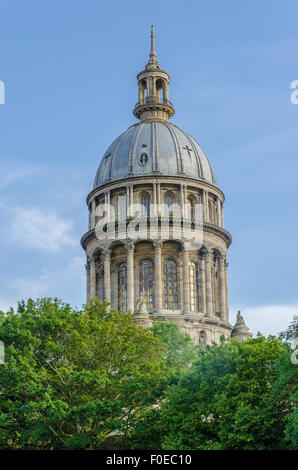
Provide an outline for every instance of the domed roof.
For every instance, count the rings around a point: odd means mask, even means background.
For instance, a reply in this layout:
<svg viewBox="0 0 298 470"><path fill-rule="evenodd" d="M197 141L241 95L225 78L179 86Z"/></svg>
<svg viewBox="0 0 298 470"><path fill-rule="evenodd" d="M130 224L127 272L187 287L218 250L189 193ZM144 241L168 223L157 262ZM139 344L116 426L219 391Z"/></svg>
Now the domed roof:
<svg viewBox="0 0 298 470"><path fill-rule="evenodd" d="M142 121L130 127L118 137L114 141L106 151L100 163L94 182L94 189L106 183L135 176L149 175L156 176L180 176L198 179L216 185L216 181L209 161L205 153L198 143L188 134L175 124L167 121Z"/></svg>

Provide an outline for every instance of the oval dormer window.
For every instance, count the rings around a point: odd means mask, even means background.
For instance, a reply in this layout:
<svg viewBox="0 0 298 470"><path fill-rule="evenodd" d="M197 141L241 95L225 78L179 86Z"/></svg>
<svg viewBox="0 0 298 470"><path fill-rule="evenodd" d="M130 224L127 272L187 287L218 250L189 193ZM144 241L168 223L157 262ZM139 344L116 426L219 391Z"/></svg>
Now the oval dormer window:
<svg viewBox="0 0 298 470"><path fill-rule="evenodd" d="M148 164L149 157L148 157L147 153L143 152L140 156L138 160L138 163L142 166L144 166Z"/></svg>

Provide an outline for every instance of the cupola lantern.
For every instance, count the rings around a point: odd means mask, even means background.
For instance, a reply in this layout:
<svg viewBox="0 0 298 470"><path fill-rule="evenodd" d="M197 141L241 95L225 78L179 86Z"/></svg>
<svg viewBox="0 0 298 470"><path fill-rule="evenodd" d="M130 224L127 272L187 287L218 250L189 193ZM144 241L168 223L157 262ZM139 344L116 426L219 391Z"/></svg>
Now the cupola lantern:
<svg viewBox="0 0 298 470"><path fill-rule="evenodd" d="M174 115L175 111L169 99L169 84L170 76L166 71L162 70L160 65L157 60L155 49L155 44L154 27L152 24L151 31L151 47L149 60L143 71L139 73L137 77L138 81L138 102L135 107L134 111L134 115L142 121L159 120L166 121Z"/></svg>

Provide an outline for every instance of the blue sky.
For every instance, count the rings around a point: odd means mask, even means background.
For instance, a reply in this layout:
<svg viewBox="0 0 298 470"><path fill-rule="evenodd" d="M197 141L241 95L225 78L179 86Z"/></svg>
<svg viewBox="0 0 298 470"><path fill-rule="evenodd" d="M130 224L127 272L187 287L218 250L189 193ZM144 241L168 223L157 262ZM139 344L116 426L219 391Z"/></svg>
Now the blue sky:
<svg viewBox="0 0 298 470"><path fill-rule="evenodd" d="M0 309L5 310L24 297L57 296L78 307L85 301L85 260L79 241L87 226L86 196L91 189L99 161L112 140L135 121L132 110L137 100L136 74L142 70L148 59L151 22L155 24L158 60L171 75L170 98L177 112L172 120L196 138L210 158L219 185L226 195L225 225L234 238L229 253L229 275L231 318L234 322L236 310L240 309L253 332L276 333L286 328L294 314L298 314L297 265L297 240L298 106L290 102L290 83L298 78L298 3L294 0L160 1L141 2L135 1L56 0L32 1L0 0L0 80L5 83L5 104L0 106L0 260Z"/></svg>

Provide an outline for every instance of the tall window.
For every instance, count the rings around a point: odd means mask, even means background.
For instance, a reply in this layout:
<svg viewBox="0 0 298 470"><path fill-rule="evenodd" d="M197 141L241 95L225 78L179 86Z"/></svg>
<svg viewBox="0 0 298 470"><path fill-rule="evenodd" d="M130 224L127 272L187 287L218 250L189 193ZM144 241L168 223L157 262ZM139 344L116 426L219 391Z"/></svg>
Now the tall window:
<svg viewBox="0 0 298 470"><path fill-rule="evenodd" d="M173 216L173 210L171 210L171 206L172 206L174 202L173 198L170 194L166 194L164 198L164 202L168 209L167 210L167 214L164 214L169 216Z"/></svg>
<svg viewBox="0 0 298 470"><path fill-rule="evenodd" d="M198 278L197 267L195 263L191 261L189 270L190 290L190 309L192 312L196 312L198 308Z"/></svg>
<svg viewBox="0 0 298 470"><path fill-rule="evenodd" d="M141 261L139 267L139 297L143 299L147 303L148 311L153 311L153 264L150 259L146 259Z"/></svg>
<svg viewBox="0 0 298 470"><path fill-rule="evenodd" d="M209 199L208 205L209 209L209 221L214 224L217 224L217 210L216 205L214 201L214 200Z"/></svg>
<svg viewBox="0 0 298 470"><path fill-rule="evenodd" d="M124 262L119 265L118 270L118 310L126 311L127 309L127 267L126 262Z"/></svg>
<svg viewBox="0 0 298 470"><path fill-rule="evenodd" d="M219 302L219 274L218 259L215 259L214 266L214 307L214 311L216 314L220 311Z"/></svg>
<svg viewBox="0 0 298 470"><path fill-rule="evenodd" d="M101 271L98 276L98 291L97 293L99 301L103 302L104 298L104 275L103 271Z"/></svg>
<svg viewBox="0 0 298 470"><path fill-rule="evenodd" d="M148 194L143 194L141 198L141 217L149 217L150 215L150 198Z"/></svg>
<svg viewBox="0 0 298 470"><path fill-rule="evenodd" d="M164 308L168 310L174 310L178 309L178 284L177 265L175 261L171 259L169 259L164 262Z"/></svg>

